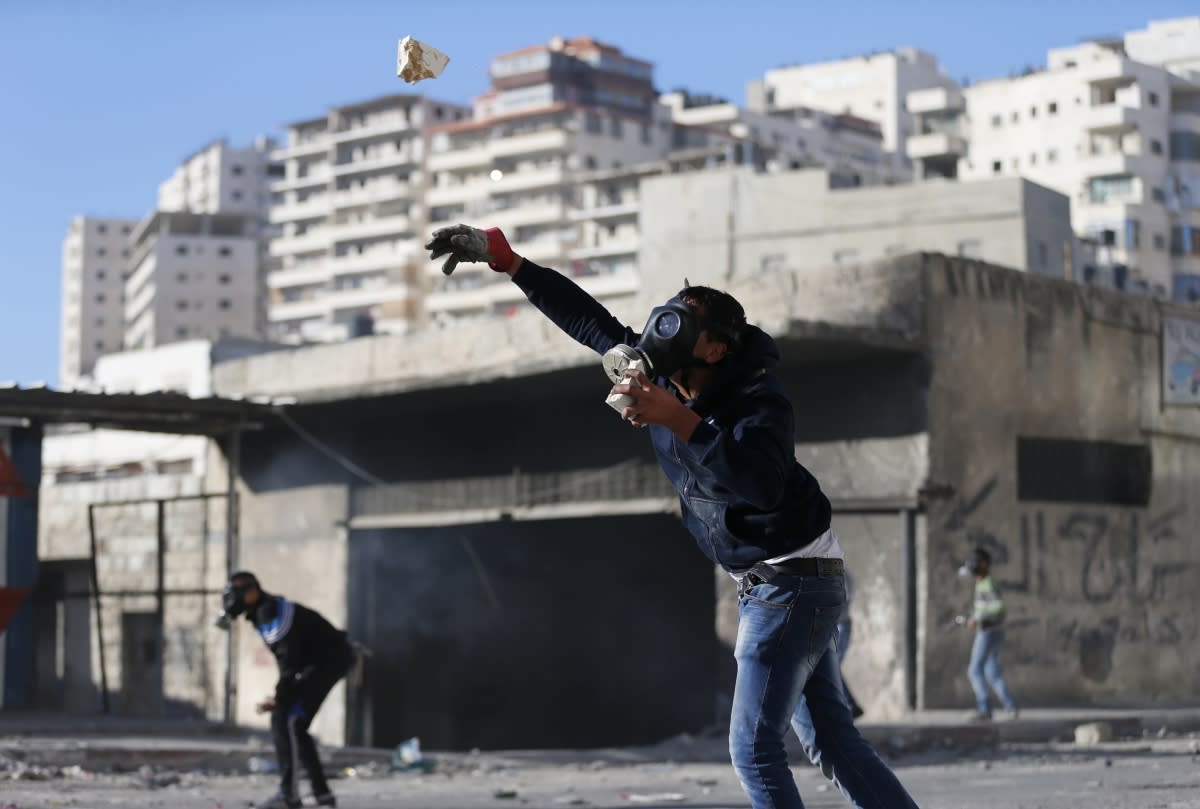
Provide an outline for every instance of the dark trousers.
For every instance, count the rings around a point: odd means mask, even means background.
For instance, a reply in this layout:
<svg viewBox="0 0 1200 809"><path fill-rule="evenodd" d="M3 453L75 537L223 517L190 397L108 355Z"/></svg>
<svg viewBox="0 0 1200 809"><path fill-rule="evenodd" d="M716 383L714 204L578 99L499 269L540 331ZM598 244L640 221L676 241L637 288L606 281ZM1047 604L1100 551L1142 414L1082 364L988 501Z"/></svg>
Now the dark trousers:
<svg viewBox="0 0 1200 809"><path fill-rule="evenodd" d="M309 778L314 795L320 796L330 792L314 741L308 730L316 713L332 688L344 675L349 668L340 665L324 669L317 669L301 680L296 689L296 698L289 704L279 704L272 710L271 728L281 779L281 791L288 797L299 797L299 768L303 767Z"/></svg>

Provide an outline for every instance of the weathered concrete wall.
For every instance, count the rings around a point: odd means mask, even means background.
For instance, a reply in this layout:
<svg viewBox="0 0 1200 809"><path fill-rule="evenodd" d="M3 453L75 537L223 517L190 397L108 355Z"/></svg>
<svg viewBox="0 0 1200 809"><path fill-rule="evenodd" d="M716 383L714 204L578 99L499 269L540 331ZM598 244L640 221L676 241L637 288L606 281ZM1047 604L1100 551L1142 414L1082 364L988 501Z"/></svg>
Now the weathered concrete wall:
<svg viewBox="0 0 1200 809"><path fill-rule="evenodd" d="M119 713L152 716L223 716L225 651L222 639L210 625L220 600L198 594L168 595L165 600L161 643L147 637L148 644L123 634L130 621L148 622L158 606L154 596L116 596L117 591L153 592L157 576L157 513L154 503L96 507L95 512L100 591L110 594L102 599L105 664L112 709ZM87 505L194 495L203 491L203 481L197 477L162 475L100 481L48 484L40 489L39 559L85 564L90 555ZM206 506L195 500L167 503L164 512L164 589L219 591L225 574L224 503L216 499ZM67 594L73 626L65 633L76 638L86 660L73 655L73 681L90 680L86 695L64 693L66 703L82 709L101 685L100 652L92 601L84 596L91 590L90 581L82 591L75 587ZM39 639L39 643L54 643L53 635Z"/></svg>
<svg viewBox="0 0 1200 809"><path fill-rule="evenodd" d="M992 549L996 577L1009 609L1005 666L1007 679L1018 700L1027 705L1193 700L1200 684L1200 546L1191 539L1200 516L1200 409L1160 405L1160 304L934 256L925 257L932 378L929 391L930 481L952 487L953 496L928 501L929 539L923 562L928 578L923 622L923 702L928 708L971 705L965 672L971 638L967 631L947 629L955 614L969 611L971 586L954 572L976 544ZM1085 468L1018 469L1019 438L1061 438L1116 442L1149 448L1152 466L1148 503L1130 503L1115 486L1110 495L1086 498L1021 496L1022 486L1038 475L1060 475L1067 479L1096 477L1098 470Z"/></svg>
<svg viewBox="0 0 1200 809"><path fill-rule="evenodd" d="M242 487L240 499L240 549L238 567L256 573L264 589L301 603L317 611L338 628L346 628L348 600L359 596L347 576L347 541L343 523L348 515L346 486L326 485L256 493ZM237 667L235 715L238 724L267 727L269 716L256 714L254 705L273 694L279 669L273 655L248 623L240 619L235 630ZM312 731L325 744L341 744L345 741L346 687L344 681L333 689L313 723ZM375 606L386 610L385 601Z"/></svg>

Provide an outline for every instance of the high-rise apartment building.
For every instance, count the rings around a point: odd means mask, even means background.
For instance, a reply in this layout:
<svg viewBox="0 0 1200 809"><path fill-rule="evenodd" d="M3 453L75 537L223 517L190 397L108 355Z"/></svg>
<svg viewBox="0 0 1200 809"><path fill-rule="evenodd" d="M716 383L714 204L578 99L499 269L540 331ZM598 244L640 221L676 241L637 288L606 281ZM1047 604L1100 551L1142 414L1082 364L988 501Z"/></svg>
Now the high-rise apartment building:
<svg viewBox="0 0 1200 809"><path fill-rule="evenodd" d="M908 96L908 108L917 118L919 134L907 143L919 178L945 177L966 180L1002 176L1023 176L1069 196L1075 230L1092 244L1095 258L1083 267L1081 280L1105 283L1162 297L1200 297L1200 76L1192 67L1200 62L1200 18L1157 23L1122 40L1095 41L1049 51L1047 68L1016 77L986 81L964 88L953 87L915 92Z"/></svg>
<svg viewBox="0 0 1200 809"><path fill-rule="evenodd" d="M762 79L747 83L747 106L753 111L775 113L806 109L853 116L878 123L881 129L883 150L888 153L896 169L907 169L906 140L915 130L912 113L904 104L908 94L916 90L954 86L954 82L942 72L934 55L912 48L902 48L894 51L877 53L841 60L783 67L767 71Z"/></svg>
<svg viewBox="0 0 1200 809"><path fill-rule="evenodd" d="M207 214L159 211L142 221L130 236L129 276L125 286L124 325L124 349L147 349L177 341L200 339L214 340L227 336L258 338L259 246L255 216L242 214Z"/></svg>
<svg viewBox="0 0 1200 809"><path fill-rule="evenodd" d="M252 144L241 148L232 147L224 140L213 141L186 158L167 180L159 186L157 210L169 212L261 214L268 210L268 184L278 172L270 158L277 144L269 138L260 137Z"/></svg>
<svg viewBox="0 0 1200 809"><path fill-rule="evenodd" d="M459 221L475 221L503 228L517 252L537 262L565 268L591 248L580 242L580 229L572 213L580 204L577 179L588 172L618 169L661 157L670 150L674 132L669 109L657 104L650 63L628 56L616 47L583 37L526 48L496 56L490 65L491 88L476 101L474 119L432 128L427 163L430 179L426 194L430 227ZM520 292L481 265L461 265L451 278L442 278L436 265L424 264L432 286L425 300L426 315L436 322L507 312L522 298ZM580 276L579 283L601 299L631 294L638 287L635 274L610 262L588 263L594 271Z"/></svg>
<svg viewBox="0 0 1200 809"><path fill-rule="evenodd" d="M283 175L271 184L270 221L279 228L270 245L270 254L279 264L268 274L269 337L290 342L339 340L372 331L405 332L420 320L422 245L425 239L424 212L421 205L424 183L425 133L430 126L461 121L469 116L469 108L412 95L392 95L330 109L325 115L289 125L286 143L273 156L284 167Z"/></svg>
<svg viewBox="0 0 1200 809"><path fill-rule="evenodd" d="M123 279L129 252L128 239L137 223L136 219L104 218L77 216L71 220L63 245L59 384L64 387L74 387L91 372L98 357L107 352L120 350L123 342Z"/></svg>

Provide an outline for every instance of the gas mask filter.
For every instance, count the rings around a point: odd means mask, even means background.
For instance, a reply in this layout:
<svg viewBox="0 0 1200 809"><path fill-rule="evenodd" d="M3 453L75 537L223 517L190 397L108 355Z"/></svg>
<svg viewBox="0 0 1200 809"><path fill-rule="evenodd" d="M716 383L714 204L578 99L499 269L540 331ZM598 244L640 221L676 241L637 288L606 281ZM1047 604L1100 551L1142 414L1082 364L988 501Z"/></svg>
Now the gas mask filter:
<svg viewBox="0 0 1200 809"><path fill-rule="evenodd" d="M230 583L225 586L222 595L222 610L214 620L214 625L220 629L229 630L234 619L246 611L246 606L244 600L244 594L247 589L247 585L237 585Z"/></svg>
<svg viewBox="0 0 1200 809"><path fill-rule="evenodd" d="M620 344L607 351L602 358L603 369L614 384L622 383L630 372L639 371L651 379L669 376L696 363L692 353L704 325L697 311L677 296L663 305L653 309L635 347ZM618 412L635 403L635 399L627 394L610 394L605 401Z"/></svg>

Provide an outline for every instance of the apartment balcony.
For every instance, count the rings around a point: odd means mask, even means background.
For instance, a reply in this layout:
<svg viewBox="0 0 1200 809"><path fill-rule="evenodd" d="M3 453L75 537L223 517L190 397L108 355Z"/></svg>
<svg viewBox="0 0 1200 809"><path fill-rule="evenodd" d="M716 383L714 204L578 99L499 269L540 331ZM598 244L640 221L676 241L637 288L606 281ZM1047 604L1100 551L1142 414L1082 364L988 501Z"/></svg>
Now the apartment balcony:
<svg viewBox="0 0 1200 809"><path fill-rule="evenodd" d="M910 159L916 160L947 157L961 157L965 155L967 150L967 143L964 138L956 134L940 132L929 132L931 133L909 136L906 141L906 150Z"/></svg>
<svg viewBox="0 0 1200 809"><path fill-rule="evenodd" d="M559 129L550 129L526 134L518 134L506 137L495 138L489 144L489 151L492 157L501 158L520 155L549 152L558 152L567 150L571 144L571 134Z"/></svg>
<svg viewBox="0 0 1200 809"><path fill-rule="evenodd" d="M513 249L516 254L527 257L532 261L539 264L550 264L561 263L568 255L567 247L560 238L543 238L536 240L512 244Z"/></svg>
<svg viewBox="0 0 1200 809"><path fill-rule="evenodd" d="M268 321L275 322L300 320L327 316L331 308L323 295L306 300L272 303L268 305Z"/></svg>
<svg viewBox="0 0 1200 809"><path fill-rule="evenodd" d="M1086 130L1094 132L1119 132L1137 128L1140 109L1113 103L1090 107L1086 110L1084 118Z"/></svg>
<svg viewBox="0 0 1200 809"><path fill-rule="evenodd" d="M498 303L511 302L515 305L526 298L519 288L512 284L490 280L488 282L476 287L449 290L431 293L425 296L425 308L430 313L471 311L488 309Z"/></svg>
<svg viewBox="0 0 1200 809"><path fill-rule="evenodd" d="M339 290L328 290L322 294L321 298L327 309L335 312L343 310L356 310L375 306L390 301L398 301L414 299L418 294L416 290L407 285L397 284L390 284L368 287L350 288Z"/></svg>
<svg viewBox="0 0 1200 809"><path fill-rule="evenodd" d="M333 273L329 264L325 262L321 262L298 268L276 270L267 274L266 283L268 288L275 289L326 283Z"/></svg>
<svg viewBox="0 0 1200 809"><path fill-rule="evenodd" d="M639 273L631 270L623 270L614 273L574 278L575 282L588 292L594 297L600 298L612 296L634 294L640 291L641 286Z"/></svg>
<svg viewBox="0 0 1200 809"><path fill-rule="evenodd" d="M430 208L484 200L494 189L495 184L490 181L481 181L452 185L431 187L425 193L426 205Z"/></svg>
<svg viewBox="0 0 1200 809"><path fill-rule="evenodd" d="M358 126L330 132L327 138L336 143L342 143L386 137L395 137L399 135L419 135L419 130L412 127L406 116L382 116L363 126Z"/></svg>
<svg viewBox="0 0 1200 809"><path fill-rule="evenodd" d="M274 224L320 218L325 216L330 212L329 197L325 195L319 195L308 199L302 202L287 203L271 206L268 213L269 221Z"/></svg>
<svg viewBox="0 0 1200 809"><path fill-rule="evenodd" d="M442 152L430 152L426 159L426 164L429 171L453 171L467 169L479 169L490 165L492 158L491 152L484 146L480 146Z"/></svg>
<svg viewBox="0 0 1200 809"><path fill-rule="evenodd" d="M328 250L331 241L329 229L325 228L314 228L301 235L281 236L270 240L269 255L274 256L279 256Z"/></svg>
<svg viewBox="0 0 1200 809"><path fill-rule="evenodd" d="M391 269L397 267L404 267L413 260L414 251L410 249L401 249L397 250L380 248L331 258L328 263L330 275Z"/></svg>
<svg viewBox="0 0 1200 809"><path fill-rule="evenodd" d="M335 242L353 241L397 235L401 236L410 232L411 224L409 217L405 215L396 215L369 219L362 222L338 224L332 223L328 227L330 241Z"/></svg>
<svg viewBox="0 0 1200 809"><path fill-rule="evenodd" d="M328 151L330 147L330 141L324 132L320 137L313 138L307 142L287 145L274 150L271 154L272 161L281 162L292 159L314 156Z"/></svg>
<svg viewBox="0 0 1200 809"><path fill-rule="evenodd" d="M498 227L510 232L519 226L562 223L565 218L564 205L560 202L552 204L533 204L517 205L504 209L492 210L478 215L482 220L486 220L489 227Z"/></svg>
<svg viewBox="0 0 1200 809"><path fill-rule="evenodd" d="M415 194L412 183L393 179L371 183L364 187L335 191L332 195L332 203L334 208L354 207L377 202L413 198Z"/></svg>
<svg viewBox="0 0 1200 809"><path fill-rule="evenodd" d="M1178 112L1170 114L1169 125L1170 132L1185 132L1200 133L1200 113L1184 112Z"/></svg>
<svg viewBox="0 0 1200 809"><path fill-rule="evenodd" d="M372 156L343 163L333 163L332 172L334 176L343 176L349 174L371 172L401 167L417 165L420 161L420 157L410 151L400 151L376 156Z"/></svg>
<svg viewBox="0 0 1200 809"><path fill-rule="evenodd" d="M576 248L569 251L568 256L571 260L580 260L621 255L636 255L640 246L640 238L627 236L613 238L599 245Z"/></svg>
<svg viewBox="0 0 1200 809"><path fill-rule="evenodd" d="M951 88L930 88L909 92L906 98L905 105L909 113L916 115L932 113L959 112L966 108L961 90L955 86Z"/></svg>
<svg viewBox="0 0 1200 809"><path fill-rule="evenodd" d="M268 187L271 192L277 193L324 185L328 183L332 175L327 164L320 168L310 170L304 177L291 177L278 179L271 182Z"/></svg>
<svg viewBox="0 0 1200 809"><path fill-rule="evenodd" d="M504 174L500 179L491 181L490 187L492 192L498 194L529 190L541 188L553 188L561 186L567 183L569 179L567 171L558 165L552 168L534 169L526 169Z"/></svg>
<svg viewBox="0 0 1200 809"><path fill-rule="evenodd" d="M618 219L637 216L640 211L640 201L631 201L588 208L571 210L568 215L572 221L598 221Z"/></svg>

